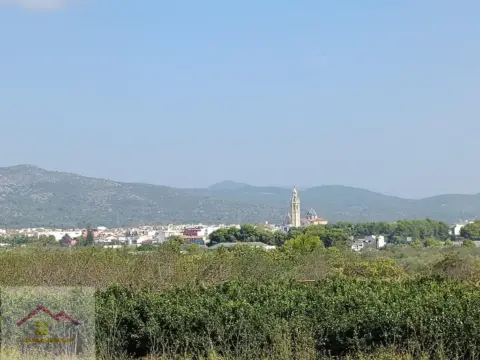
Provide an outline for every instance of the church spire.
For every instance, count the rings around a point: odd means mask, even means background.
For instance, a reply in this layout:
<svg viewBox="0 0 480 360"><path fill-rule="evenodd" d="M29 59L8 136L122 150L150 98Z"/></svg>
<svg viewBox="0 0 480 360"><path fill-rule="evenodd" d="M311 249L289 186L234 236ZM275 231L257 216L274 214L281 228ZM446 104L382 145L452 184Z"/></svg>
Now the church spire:
<svg viewBox="0 0 480 360"><path fill-rule="evenodd" d="M301 225L300 212L300 199L298 195L298 193L295 187L293 187L290 208L291 206L291 221L292 227L300 227Z"/></svg>

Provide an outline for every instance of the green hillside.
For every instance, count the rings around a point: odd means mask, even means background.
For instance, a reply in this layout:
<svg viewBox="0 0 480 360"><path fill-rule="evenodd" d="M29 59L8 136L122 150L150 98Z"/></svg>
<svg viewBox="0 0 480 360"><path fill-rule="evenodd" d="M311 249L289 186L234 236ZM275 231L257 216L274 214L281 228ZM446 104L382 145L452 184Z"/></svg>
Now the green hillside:
<svg viewBox="0 0 480 360"><path fill-rule="evenodd" d="M47 226L83 226L88 223L110 226L136 225L144 223L183 223L192 222L213 223L264 222L281 223L288 209L291 190L280 187L259 187L227 181L204 189L181 189L157 185L118 182L110 180L91 178L69 173L49 171L29 165L0 168L0 227ZM326 218L331 222L340 221L394 221L400 219L429 217L449 222L477 217L480 212L480 195L441 195L419 200L411 200L385 195L362 189L336 185L315 187L300 191L303 213L314 207L319 216Z"/></svg>

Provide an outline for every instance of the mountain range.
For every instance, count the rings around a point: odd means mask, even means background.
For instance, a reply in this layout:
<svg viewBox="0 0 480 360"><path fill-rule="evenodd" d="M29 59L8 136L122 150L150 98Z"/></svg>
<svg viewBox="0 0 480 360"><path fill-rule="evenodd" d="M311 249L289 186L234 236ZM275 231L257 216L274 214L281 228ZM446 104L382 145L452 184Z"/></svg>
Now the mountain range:
<svg viewBox="0 0 480 360"><path fill-rule="evenodd" d="M69 173L50 171L31 165L19 165L8 167L0 167L0 228L53 226L58 227L74 227L89 224L100 226L131 226L150 223L163 224L174 223L262 223L266 221L281 224L288 211L291 189L280 187L260 187L232 181L224 181L205 188L193 188L189 189L139 183L127 183L87 177ZM401 219L433 218L451 223L459 220L476 218L480 212L480 194L471 195L457 194L441 195L415 200L389 196L363 189L336 185L310 187L299 192L303 215L311 208L315 209L318 215L332 222L341 221L357 222L370 221L393 221Z"/></svg>

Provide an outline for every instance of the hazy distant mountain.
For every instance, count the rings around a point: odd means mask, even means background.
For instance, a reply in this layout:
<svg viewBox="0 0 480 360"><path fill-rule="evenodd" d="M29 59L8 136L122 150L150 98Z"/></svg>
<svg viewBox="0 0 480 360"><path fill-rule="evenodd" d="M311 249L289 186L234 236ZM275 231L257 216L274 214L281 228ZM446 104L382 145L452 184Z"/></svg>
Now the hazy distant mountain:
<svg viewBox="0 0 480 360"><path fill-rule="evenodd" d="M220 182L210 186L208 189L213 190L236 190L249 186L249 185L232 181L230 180L227 180Z"/></svg>
<svg viewBox="0 0 480 360"><path fill-rule="evenodd" d="M73 174L49 171L33 166L19 166L0 168L0 227L29 226L83 226L88 223L108 226L141 224L142 223L215 222L232 221L239 218L245 221L274 217L275 210L266 205L251 206L233 201L227 201L202 194L192 195L183 190L162 186L143 184L123 183L102 179L89 178Z"/></svg>
<svg viewBox="0 0 480 360"><path fill-rule="evenodd" d="M178 223L182 222L225 223L250 222L255 223L267 221L280 224L288 211L291 189L279 187L260 187L229 181L224 181L204 189L180 189L156 185L125 183L85 177L73 174L49 171L34 166L20 165L0 168L0 227L39 226L83 226L88 223L107 226L136 225L143 223ZM318 215L332 221L392 221L404 218L422 218L429 217L449 222L477 217L480 213L480 195L441 195L419 200L410 200L384 195L367 190L343 186L321 186L299 191L303 213L314 207Z"/></svg>

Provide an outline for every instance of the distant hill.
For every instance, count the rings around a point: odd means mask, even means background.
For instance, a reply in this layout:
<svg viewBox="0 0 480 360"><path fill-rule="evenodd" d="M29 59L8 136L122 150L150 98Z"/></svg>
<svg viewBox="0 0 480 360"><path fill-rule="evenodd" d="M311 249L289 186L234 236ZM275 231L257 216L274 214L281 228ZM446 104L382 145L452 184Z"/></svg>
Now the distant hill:
<svg viewBox="0 0 480 360"><path fill-rule="evenodd" d="M237 190L249 186L246 184L240 183L229 180L225 180L225 181L220 182L210 186L208 189L213 191L218 190L227 190L225 191L233 190Z"/></svg>
<svg viewBox="0 0 480 360"><path fill-rule="evenodd" d="M0 168L0 227L51 226L84 226L88 224L110 226L131 226L146 223L181 223L192 222L213 223L264 222L281 223L288 210L291 190L280 187L260 187L229 181L224 181L206 188L198 189L181 189L156 185L125 183L102 179L91 178L69 173L48 171L29 164ZM336 185L313 187L299 192L303 213L314 207L319 216L326 218L331 222L340 221L393 221L406 218L432 218L452 222L462 219L476 218L480 213L480 195L441 195L419 200L411 200L385 195L362 189Z"/></svg>
<svg viewBox="0 0 480 360"><path fill-rule="evenodd" d="M206 194L191 195L188 191L163 186L115 182L110 180L90 178L68 173L48 171L34 166L21 165L17 166L0 168L0 227L41 226L84 226L90 224L110 226L125 225L138 225L144 223L214 222L233 221L239 218L245 221L251 221L271 216L276 211L267 205L251 206L239 202L213 198Z"/></svg>

